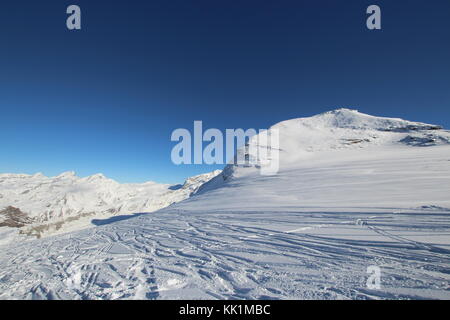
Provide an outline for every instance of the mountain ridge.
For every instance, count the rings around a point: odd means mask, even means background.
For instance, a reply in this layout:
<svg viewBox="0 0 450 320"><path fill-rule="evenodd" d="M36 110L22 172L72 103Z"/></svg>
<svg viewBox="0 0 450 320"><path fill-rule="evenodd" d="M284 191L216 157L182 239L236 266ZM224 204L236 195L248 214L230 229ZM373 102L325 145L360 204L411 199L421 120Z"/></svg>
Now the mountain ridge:
<svg viewBox="0 0 450 320"><path fill-rule="evenodd" d="M218 170L212 172L191 177L185 181L182 188L173 190L169 184L161 184L151 181L140 183L130 183L122 184L99 173L85 177L78 177L75 172L71 171L64 172L54 177L46 177L42 173L32 174L0 174L0 215L11 221L11 212L17 210L27 217L21 224L9 223L9 226L21 227L21 233L40 237L46 235L56 234L67 231L72 231L91 226L90 221L94 218L106 218L119 214L132 214L142 212L152 212L184 199L195 193L201 184L218 174Z"/></svg>
<svg viewBox="0 0 450 320"><path fill-rule="evenodd" d="M450 131L446 130L441 126L395 118L382 117L365 114L353 109L340 108L308 117L294 118L276 123L267 130L270 131L275 129L279 131L280 141L280 167L288 167L299 162L313 161L317 158L338 155L339 151L348 152L354 150L364 152L376 152L376 148L427 147L431 146L450 145ZM252 154L251 150L257 151L261 148L271 147L266 144L260 144L257 135L250 139L247 146L237 151L244 153L243 158L253 160L243 165L232 163L226 166L223 172L200 187L199 194L211 189L220 187L223 182L228 181L234 176L251 171L248 167L260 168L259 154ZM251 149L251 144L257 147Z"/></svg>

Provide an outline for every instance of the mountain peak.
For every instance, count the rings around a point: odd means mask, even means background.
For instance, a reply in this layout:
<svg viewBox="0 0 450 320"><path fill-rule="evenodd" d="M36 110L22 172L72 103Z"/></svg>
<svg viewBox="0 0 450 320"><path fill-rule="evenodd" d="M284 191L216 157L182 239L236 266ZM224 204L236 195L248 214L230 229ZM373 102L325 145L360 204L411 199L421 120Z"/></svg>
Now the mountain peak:
<svg viewBox="0 0 450 320"><path fill-rule="evenodd" d="M92 175L91 178L100 179L104 179L106 178L104 174L100 173L99 173Z"/></svg>
<svg viewBox="0 0 450 320"><path fill-rule="evenodd" d="M442 129L442 127L437 125L409 121L398 118L393 118L373 116L368 114L362 113L357 110L345 108L339 108L310 117L297 119L305 125L311 127L340 128L345 129L366 130L389 131L401 132L423 130L435 130Z"/></svg>
<svg viewBox="0 0 450 320"><path fill-rule="evenodd" d="M77 174L73 171L67 171L62 173L55 177L58 178L69 178L77 176L75 175Z"/></svg>
<svg viewBox="0 0 450 320"><path fill-rule="evenodd" d="M355 109L343 108L340 108L332 110L322 113L323 114L341 114L356 113L360 113L359 111Z"/></svg>

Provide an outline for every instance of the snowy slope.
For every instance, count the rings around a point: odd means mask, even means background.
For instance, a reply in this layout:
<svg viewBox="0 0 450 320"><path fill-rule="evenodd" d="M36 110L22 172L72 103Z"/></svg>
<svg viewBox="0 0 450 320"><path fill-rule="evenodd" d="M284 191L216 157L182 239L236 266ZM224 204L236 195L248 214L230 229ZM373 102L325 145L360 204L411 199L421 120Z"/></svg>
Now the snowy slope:
<svg viewBox="0 0 450 320"><path fill-rule="evenodd" d="M450 134L438 126L366 115L353 110L341 109L311 117L290 120L274 125L280 132L281 165L278 175L260 176L257 166L229 166L219 175L202 186L196 195L150 215L144 214L127 219L105 219L98 227L27 243L5 246L0 254L0 298L56 299L61 298L88 299L110 299L227 298L312 299L431 298L450 299ZM367 267L374 265L381 269L381 289L367 288Z"/></svg>
<svg viewBox="0 0 450 320"><path fill-rule="evenodd" d="M25 234L43 236L75 230L88 226L93 218L105 218L116 215L131 214L139 212L151 212L165 207L171 204L185 199L195 192L199 186L219 173L219 171L188 178L184 185L175 188L168 185L151 182L139 184L121 184L100 174L81 178L76 176L74 172L67 172L55 177L47 177L41 174L30 175L20 174L0 174L0 225L15 227L22 227L20 231ZM25 218L20 221L11 221L7 223L6 219L11 217L9 211L20 211Z"/></svg>

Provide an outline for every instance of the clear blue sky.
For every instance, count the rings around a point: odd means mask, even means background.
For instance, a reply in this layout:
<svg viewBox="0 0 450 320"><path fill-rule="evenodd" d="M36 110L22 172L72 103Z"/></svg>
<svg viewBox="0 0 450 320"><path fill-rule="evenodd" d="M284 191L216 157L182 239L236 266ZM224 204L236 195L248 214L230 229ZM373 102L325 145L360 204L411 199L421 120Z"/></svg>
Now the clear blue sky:
<svg viewBox="0 0 450 320"><path fill-rule="evenodd" d="M1 125L0 172L44 173L52 176L71 169L82 176L100 172L121 182L153 181L176 183L189 176L218 168L204 165L176 166L171 163L170 152L174 144L169 137L175 128L191 128L194 120L203 120L205 127L224 128L265 128L279 121L302 116L308 116L338 107L352 107L366 113L440 124L450 129L450 0L412 0L379 1L319 0L275 0L253 1L195 0L109 1L50 0L28 1L17 0L0 3L0 99ZM66 6L77 3L82 9L82 30L74 32L65 29ZM366 7L377 3L382 9L382 31L370 31L365 28Z"/></svg>

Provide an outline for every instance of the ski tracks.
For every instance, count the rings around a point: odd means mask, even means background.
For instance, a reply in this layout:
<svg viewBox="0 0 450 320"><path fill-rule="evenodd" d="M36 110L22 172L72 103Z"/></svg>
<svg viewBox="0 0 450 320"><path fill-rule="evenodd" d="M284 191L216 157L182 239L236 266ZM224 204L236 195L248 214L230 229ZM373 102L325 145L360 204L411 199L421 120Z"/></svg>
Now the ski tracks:
<svg viewBox="0 0 450 320"><path fill-rule="evenodd" d="M74 237L70 234L22 244L7 249L0 257L0 298L59 299L163 299L174 298L203 299L207 298L220 299L347 299L351 298L364 299L397 297L408 298L424 295L423 288L434 288L441 298L446 293L450 273L448 255L438 247L411 241L373 224L370 215L361 213L306 214L280 211L256 212L250 214L202 212L191 213L167 211L85 230ZM367 278L366 269L370 265L381 266L383 291L367 290L365 283ZM370 234L376 234L382 238L370 239ZM360 232L364 238L355 238ZM385 218L396 220L393 215Z"/></svg>

